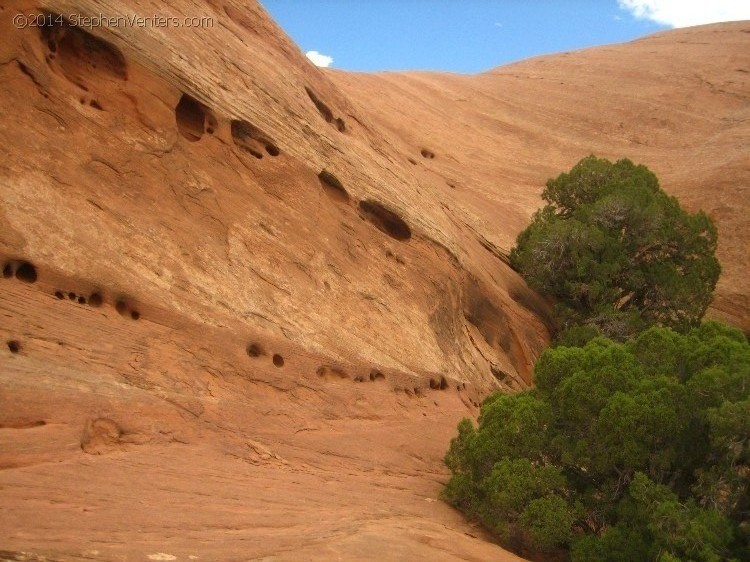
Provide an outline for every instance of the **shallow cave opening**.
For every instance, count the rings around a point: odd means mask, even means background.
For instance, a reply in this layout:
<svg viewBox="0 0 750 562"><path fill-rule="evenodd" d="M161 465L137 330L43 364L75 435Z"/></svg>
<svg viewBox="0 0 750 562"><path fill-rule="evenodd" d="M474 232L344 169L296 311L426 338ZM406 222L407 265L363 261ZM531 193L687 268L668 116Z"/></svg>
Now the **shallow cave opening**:
<svg viewBox="0 0 750 562"><path fill-rule="evenodd" d="M334 175L326 170L322 170L318 175L320 183L326 194L336 201L345 202L349 201L350 197L343 185Z"/></svg>
<svg viewBox="0 0 750 562"><path fill-rule="evenodd" d="M37 272L35 266L27 262L22 262L16 270L15 274L17 279L24 282L28 283L32 283L36 282L37 278Z"/></svg>
<svg viewBox="0 0 750 562"><path fill-rule="evenodd" d="M100 293L94 293L90 294L88 301L90 306L95 307L100 307L103 303L103 299Z"/></svg>
<svg viewBox="0 0 750 562"><path fill-rule="evenodd" d="M370 380L374 382L380 380L385 380L385 375L381 372L377 370L372 370L369 376Z"/></svg>
<svg viewBox="0 0 750 562"><path fill-rule="evenodd" d="M84 305L87 303L86 298L83 296L79 296L77 300L78 303Z"/></svg>
<svg viewBox="0 0 750 562"><path fill-rule="evenodd" d="M69 292L68 295L69 300L75 301L76 299L76 294L72 292Z"/></svg>
<svg viewBox="0 0 750 562"><path fill-rule="evenodd" d="M359 208L363 217L381 231L395 239L401 241L405 241L410 239L412 234L410 228L406 222L394 212L388 209L378 202L370 200L364 200L359 202Z"/></svg>
<svg viewBox="0 0 750 562"><path fill-rule="evenodd" d="M246 351L248 356L253 357L259 357L265 355L263 348L259 344L255 343L252 343L247 345Z"/></svg>
<svg viewBox="0 0 750 562"><path fill-rule="evenodd" d="M420 152L423 157L427 159L433 159L435 158L435 154L431 151L425 148L422 148Z"/></svg>
<svg viewBox="0 0 750 562"><path fill-rule="evenodd" d="M61 300L65 298L65 294L61 291L57 290L54 294L56 298Z"/></svg>
<svg viewBox="0 0 750 562"><path fill-rule="evenodd" d="M136 320L136 321L140 319L140 313L136 310L132 310L130 314L132 320Z"/></svg>
<svg viewBox="0 0 750 562"><path fill-rule="evenodd" d="M45 13L45 21L49 24L39 27L42 38L50 52L57 55L63 73L71 80L77 83L93 74L119 80L127 80L127 67L125 58L118 48L81 28L64 21L62 16L50 13Z"/></svg>
<svg viewBox="0 0 750 562"><path fill-rule="evenodd" d="M176 123L179 131L188 141L193 142L200 140L204 133L206 114L203 105L188 94L183 94L175 110Z"/></svg>
<svg viewBox="0 0 750 562"><path fill-rule="evenodd" d="M3 272L2 273L4 278L10 278L14 276L13 265L10 263L6 263L3 268Z"/></svg>
<svg viewBox="0 0 750 562"><path fill-rule="evenodd" d="M16 340L11 340L6 343L10 352L14 354L19 353L19 352L21 348L20 342Z"/></svg>
<svg viewBox="0 0 750 562"><path fill-rule="evenodd" d="M282 356L278 354L274 354L272 359L273 363L276 367L280 368L284 366L284 359Z"/></svg>
<svg viewBox="0 0 750 562"><path fill-rule="evenodd" d="M122 300L120 300L116 302L115 308L117 312L121 315L125 316L127 313L128 309L127 304Z"/></svg>

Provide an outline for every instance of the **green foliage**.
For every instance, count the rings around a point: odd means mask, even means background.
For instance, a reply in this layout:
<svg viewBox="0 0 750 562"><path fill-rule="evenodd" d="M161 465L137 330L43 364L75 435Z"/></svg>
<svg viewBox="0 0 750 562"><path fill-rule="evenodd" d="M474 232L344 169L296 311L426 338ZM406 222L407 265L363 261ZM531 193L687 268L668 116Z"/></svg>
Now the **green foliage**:
<svg viewBox="0 0 750 562"><path fill-rule="evenodd" d="M490 528L506 545L547 551L568 547L572 561L713 561L749 558L750 530L747 524L750 514L750 347L743 333L711 321L682 334L667 328L651 328L623 345L598 336L581 347L556 346L544 352L535 366L536 389L515 395L493 394L484 402L476 429L466 418L459 425L459 435L452 442L445 459L453 474L442 496Z"/></svg>
<svg viewBox="0 0 750 562"><path fill-rule="evenodd" d="M591 156L580 161L571 171L549 180L542 195L548 204L536 213L531 224L519 236L510 256L511 262L532 287L555 298L557 317L562 326L582 324L594 326L604 335L620 341L650 325L661 325L683 330L698 324L709 304L721 268L714 256L717 244L717 232L711 220L703 213L689 214L682 210L676 199L665 194L660 188L656 176L644 166L637 166L627 159L614 163Z"/></svg>

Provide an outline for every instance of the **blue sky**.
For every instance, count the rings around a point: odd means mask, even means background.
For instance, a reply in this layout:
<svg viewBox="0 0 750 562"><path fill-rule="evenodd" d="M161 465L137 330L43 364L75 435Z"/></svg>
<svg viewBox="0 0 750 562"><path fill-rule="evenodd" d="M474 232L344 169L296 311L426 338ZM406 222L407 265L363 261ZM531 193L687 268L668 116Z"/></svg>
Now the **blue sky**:
<svg viewBox="0 0 750 562"><path fill-rule="evenodd" d="M262 4L304 52L315 51L322 56L307 55L321 67L331 58L330 67L358 71L421 69L473 73L532 56L630 40L659 30L731 19L750 19L750 2L745 0L365 0L260 0Z"/></svg>

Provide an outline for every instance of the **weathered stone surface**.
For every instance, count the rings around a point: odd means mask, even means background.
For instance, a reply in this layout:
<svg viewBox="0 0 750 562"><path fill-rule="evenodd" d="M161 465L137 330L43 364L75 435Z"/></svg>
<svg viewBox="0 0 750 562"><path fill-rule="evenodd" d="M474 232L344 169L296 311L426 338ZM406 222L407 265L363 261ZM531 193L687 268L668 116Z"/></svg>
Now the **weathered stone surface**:
<svg viewBox="0 0 750 562"><path fill-rule="evenodd" d="M743 326L747 302L747 160L747 25L735 24L678 31L631 44L533 60L472 77L420 74L361 76L315 69L255 3L169 1L158 6L164 16L214 17L214 27L15 28L13 15L39 13L37 3L0 2L0 238L0 538L0 558L136 560L237 559L518 559L490 542L436 497L447 476L441 460L460 417L476 415L478 402L491 388L520 389L530 385L532 364L548 340L548 306L506 265L505 254L539 200L542 183L589 152L644 161L690 206L706 208L719 224L725 273L714 313ZM153 15L151 2L42 1L45 11L69 15Z"/></svg>

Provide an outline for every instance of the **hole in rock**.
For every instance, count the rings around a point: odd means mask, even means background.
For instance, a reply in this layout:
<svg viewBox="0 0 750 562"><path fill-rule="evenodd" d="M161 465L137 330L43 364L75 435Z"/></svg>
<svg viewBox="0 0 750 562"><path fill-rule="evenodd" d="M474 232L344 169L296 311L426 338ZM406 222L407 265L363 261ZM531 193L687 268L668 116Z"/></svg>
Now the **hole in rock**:
<svg viewBox="0 0 750 562"><path fill-rule="evenodd" d="M349 202L349 195L340 181L332 174L326 170L322 170L318 176L320 182L326 194L330 196L332 199L343 202Z"/></svg>
<svg viewBox="0 0 750 562"><path fill-rule="evenodd" d="M183 94L175 110L176 123L179 131L188 141L193 142L199 141L204 132L205 120L205 111L203 105L188 94Z"/></svg>
<svg viewBox="0 0 750 562"><path fill-rule="evenodd" d="M215 133L214 132L214 129L211 127L207 127L206 129L206 133L211 134Z"/></svg>
<svg viewBox="0 0 750 562"><path fill-rule="evenodd" d="M309 97L325 121L330 123L334 120L333 113L327 105L321 101L313 91L309 87L304 87Z"/></svg>
<svg viewBox="0 0 750 562"><path fill-rule="evenodd" d="M125 58L117 47L80 28L67 23L60 25L61 16L54 14L46 14L46 21L54 24L43 26L39 29L50 51L57 54L60 66L64 75L75 83L79 84L87 78L96 78L104 77L122 80L127 80L127 70Z"/></svg>
<svg viewBox="0 0 750 562"><path fill-rule="evenodd" d="M127 314L128 309L127 305L124 301L120 300L116 302L115 308L118 313L123 316Z"/></svg>
<svg viewBox="0 0 750 562"><path fill-rule="evenodd" d="M140 316L140 314L138 311L134 310L132 310L130 314L131 318L134 320L139 320Z"/></svg>
<svg viewBox="0 0 750 562"><path fill-rule="evenodd" d="M281 355L277 354L274 354L272 360L273 360L273 364L277 367L283 367L284 363L284 359Z"/></svg>
<svg viewBox="0 0 750 562"><path fill-rule="evenodd" d="M68 295L69 300L76 300L76 294L72 292L71 291Z"/></svg>
<svg viewBox="0 0 750 562"><path fill-rule="evenodd" d="M15 273L17 279L28 283L32 283L36 282L37 278L37 272L35 266L27 262L22 262L17 269Z"/></svg>
<svg viewBox="0 0 750 562"><path fill-rule="evenodd" d="M440 390L444 390L447 389L448 385L447 379L443 376L442 375L439 384L439 388Z"/></svg>
<svg viewBox="0 0 750 562"><path fill-rule="evenodd" d="M103 299L100 293L92 293L90 296L88 301L90 306L95 307L100 307L103 303Z"/></svg>
<svg viewBox="0 0 750 562"><path fill-rule="evenodd" d="M64 299L65 297L64 293L63 292L58 290L54 294L56 298L60 299Z"/></svg>
<svg viewBox="0 0 750 562"><path fill-rule="evenodd" d="M371 381L385 380L385 375L381 372L377 370L372 370L370 373L369 377Z"/></svg>
<svg viewBox="0 0 750 562"><path fill-rule="evenodd" d="M440 388L440 386L439 382L434 379L430 379L429 384L431 389L436 390Z"/></svg>
<svg viewBox="0 0 750 562"><path fill-rule="evenodd" d="M371 200L364 200L359 202L359 208L363 217L381 231L395 239L401 241L409 240L411 237L411 230L404 220L399 217L396 213L388 209L379 203Z"/></svg>
<svg viewBox="0 0 750 562"><path fill-rule="evenodd" d="M79 296L77 300L78 303L84 305L82 304L86 304L86 298L83 296Z"/></svg>
<svg viewBox="0 0 750 562"><path fill-rule="evenodd" d="M262 131L247 121L241 120L232 120L230 127L233 140L236 146L248 152L256 158L261 159L263 156L262 151L265 150L270 156L277 156L281 153L278 148L272 140Z"/></svg>
<svg viewBox="0 0 750 562"><path fill-rule="evenodd" d="M14 273L13 271L13 267L11 263L6 263L3 268L3 277L5 278L9 278L13 277Z"/></svg>
<svg viewBox="0 0 750 562"><path fill-rule="evenodd" d="M19 352L21 347L19 342L15 340L11 340L7 342L7 344L8 348L11 353L15 354Z"/></svg>
<svg viewBox="0 0 750 562"><path fill-rule="evenodd" d="M431 151L427 149L423 148L420 152L423 157L429 159L433 159L435 158L435 154Z"/></svg>
<svg viewBox="0 0 750 562"><path fill-rule="evenodd" d="M103 111L103 107L95 100L91 100L89 103L90 107L100 111Z"/></svg>
<svg viewBox="0 0 750 562"><path fill-rule="evenodd" d="M418 164L416 160L410 157L409 156L408 160L412 165L416 165Z"/></svg>
<svg viewBox="0 0 750 562"><path fill-rule="evenodd" d="M257 357L261 356L265 354L262 348L258 343L252 343L247 346L246 351L249 357Z"/></svg>
<svg viewBox="0 0 750 562"><path fill-rule="evenodd" d="M318 111L325 121L333 125L338 131L342 133L346 131L346 125L344 120L340 117L334 118L334 115L331 109L323 102L320 99L310 88L305 87L306 92Z"/></svg>

